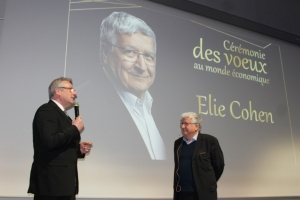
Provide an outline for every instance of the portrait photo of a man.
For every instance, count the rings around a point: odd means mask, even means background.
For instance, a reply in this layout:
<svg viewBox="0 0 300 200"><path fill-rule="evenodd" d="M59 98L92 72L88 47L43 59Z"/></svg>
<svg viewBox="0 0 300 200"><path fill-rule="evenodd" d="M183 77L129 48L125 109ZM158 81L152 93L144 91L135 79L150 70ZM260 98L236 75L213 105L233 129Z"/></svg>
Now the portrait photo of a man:
<svg viewBox="0 0 300 200"><path fill-rule="evenodd" d="M109 81L107 84L112 84L119 97L128 111L138 130L144 142L150 156L152 160L166 160L166 151L164 143L151 113L151 109L153 100L148 90L154 82L156 73L156 36L150 27L142 20L124 12L114 12L103 20L100 29L100 59L105 75Z"/></svg>

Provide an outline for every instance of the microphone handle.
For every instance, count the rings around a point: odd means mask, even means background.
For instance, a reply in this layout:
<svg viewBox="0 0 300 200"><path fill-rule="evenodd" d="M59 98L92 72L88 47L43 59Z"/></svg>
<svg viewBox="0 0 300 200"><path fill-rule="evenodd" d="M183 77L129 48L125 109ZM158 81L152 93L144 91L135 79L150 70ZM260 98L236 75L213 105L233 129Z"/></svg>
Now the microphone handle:
<svg viewBox="0 0 300 200"><path fill-rule="evenodd" d="M74 106L75 116L76 119L79 115L79 105L77 102Z"/></svg>

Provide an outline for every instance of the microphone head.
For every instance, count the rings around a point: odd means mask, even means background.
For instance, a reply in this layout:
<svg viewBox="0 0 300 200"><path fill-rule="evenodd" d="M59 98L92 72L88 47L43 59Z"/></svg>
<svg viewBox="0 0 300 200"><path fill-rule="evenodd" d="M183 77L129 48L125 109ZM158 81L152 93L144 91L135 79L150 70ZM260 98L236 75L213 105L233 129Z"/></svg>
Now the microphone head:
<svg viewBox="0 0 300 200"><path fill-rule="evenodd" d="M75 118L79 116L79 104L80 103L76 102L74 104Z"/></svg>

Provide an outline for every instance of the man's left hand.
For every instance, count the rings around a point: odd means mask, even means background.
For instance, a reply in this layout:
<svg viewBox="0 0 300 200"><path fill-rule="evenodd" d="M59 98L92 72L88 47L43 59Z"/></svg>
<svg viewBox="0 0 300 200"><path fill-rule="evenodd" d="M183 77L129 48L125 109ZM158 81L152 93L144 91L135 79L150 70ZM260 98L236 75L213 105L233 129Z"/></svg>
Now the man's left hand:
<svg viewBox="0 0 300 200"><path fill-rule="evenodd" d="M82 154L86 154L86 153L90 152L92 146L92 142L81 142L80 145L80 150Z"/></svg>

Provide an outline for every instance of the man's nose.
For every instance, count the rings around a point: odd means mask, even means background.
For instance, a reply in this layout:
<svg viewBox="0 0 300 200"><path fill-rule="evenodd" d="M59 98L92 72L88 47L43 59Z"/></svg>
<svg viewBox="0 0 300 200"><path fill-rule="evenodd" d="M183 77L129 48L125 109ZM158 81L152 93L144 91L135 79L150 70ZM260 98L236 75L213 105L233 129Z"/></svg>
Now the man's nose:
<svg viewBox="0 0 300 200"><path fill-rule="evenodd" d="M73 93L75 98L77 98L77 92L75 90Z"/></svg>
<svg viewBox="0 0 300 200"><path fill-rule="evenodd" d="M145 62L144 55L140 53L136 56L138 56L136 62L135 61L136 68L137 66L140 70L144 71L147 70L147 66Z"/></svg>

